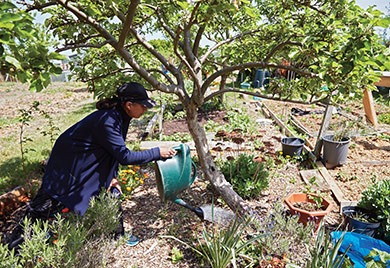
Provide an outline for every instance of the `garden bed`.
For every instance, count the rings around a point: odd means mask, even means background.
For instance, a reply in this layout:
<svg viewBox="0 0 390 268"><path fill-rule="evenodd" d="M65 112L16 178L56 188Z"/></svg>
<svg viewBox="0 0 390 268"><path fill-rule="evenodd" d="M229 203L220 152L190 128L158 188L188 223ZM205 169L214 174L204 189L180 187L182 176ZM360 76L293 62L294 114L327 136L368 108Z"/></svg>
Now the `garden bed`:
<svg viewBox="0 0 390 268"><path fill-rule="evenodd" d="M130 247L123 244L112 249L112 253L108 261L108 267L208 267L202 265L201 261L191 249L171 239L164 238L160 236L173 236L188 243L195 245L203 228L213 228L212 224L202 221L193 213L177 205L170 202L163 204L160 200L155 182L154 171L151 166L143 166L142 170L150 175L143 185L136 189L131 199L122 201L124 213L124 225L126 230L131 232L141 239L140 244L135 247ZM241 150L230 150L222 146L215 146L211 148L215 159L225 159L229 156L235 156L245 151L261 158L272 157L275 161L275 165L270 173L269 188L248 202L251 209L256 213L259 218L267 218L276 204L283 204L283 200L289 193L305 191L305 184L301 178L300 170L310 168L310 164L292 160L280 155L282 135L279 128L273 123L266 120L255 102L239 100L241 108L249 111L254 121L258 120L259 135L249 135L238 130L212 133L209 137L211 142L223 143L225 139L243 139L242 143L236 146ZM369 185L378 180L389 178L388 165L367 165L355 162L359 161L384 160L390 160L389 150L390 146L389 142L376 137L357 137L353 142L348 158L348 163L329 172L349 200L357 200L358 195ZM202 172L198 170L198 177L190 189L184 192L181 196L184 200L196 207L205 204L213 203L220 207L226 207L223 200L209 187L209 182L204 180ZM326 224L328 229L336 228L341 222L340 207L329 191L325 197L332 203L333 209L326 219ZM147 124L147 120L132 120L127 141L131 144L139 141ZM310 107L291 104L284 106L274 102L267 101L267 105L277 114L283 118L292 107L299 107L304 110L324 110L324 107ZM183 118L164 122L164 135L189 131ZM0 234L10 230L23 214L24 205L0 222ZM289 249L290 255L289 260L301 265L308 256L307 249L302 245L294 245ZM217 124L226 124L226 112L214 112L208 113L202 113L200 117L202 124L212 119ZM314 116L309 114L310 120L301 120L302 124L313 132L318 131L323 114L317 112ZM275 265L265 267L282 267L279 261L283 256L270 256L269 262ZM58 105L55 112L59 114L64 113L70 109L79 109L79 106L69 107ZM27 92L35 98L49 101L44 94ZM66 99L67 94L58 94L52 93L52 99ZM182 259L174 264L175 252L179 251L183 255ZM15 125L8 125L2 128L15 131ZM7 113L17 113L17 108L11 112L12 107L7 107ZM87 98L84 91L82 99ZM256 144L256 149L250 148ZM2 132L3 136L9 132ZM282 205L283 209L287 211L286 207ZM261 144L257 147L259 140ZM76 100L72 99L71 104Z"/></svg>

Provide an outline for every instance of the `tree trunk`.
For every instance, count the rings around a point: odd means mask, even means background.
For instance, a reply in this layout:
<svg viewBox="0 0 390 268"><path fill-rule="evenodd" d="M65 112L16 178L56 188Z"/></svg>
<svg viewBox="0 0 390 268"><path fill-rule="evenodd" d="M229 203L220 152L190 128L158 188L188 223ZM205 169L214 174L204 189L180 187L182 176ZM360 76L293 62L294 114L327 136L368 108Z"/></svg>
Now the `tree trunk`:
<svg viewBox="0 0 390 268"><path fill-rule="evenodd" d="M210 153L206 135L204 130L197 121L197 108L194 104L190 104L186 106L187 116L187 122L189 129L194 141L198 156L200 164L205 176L211 183L216 190L222 197L228 205L234 212L238 212L240 215L244 215L248 210L247 204L245 202L233 189L230 183L226 181L224 176L217 168Z"/></svg>
<svg viewBox="0 0 390 268"><path fill-rule="evenodd" d="M225 88L226 83L227 79L227 75L222 75L221 78L219 90L224 90ZM222 104L224 103L223 100L224 94L220 94L219 96L220 100L221 105Z"/></svg>

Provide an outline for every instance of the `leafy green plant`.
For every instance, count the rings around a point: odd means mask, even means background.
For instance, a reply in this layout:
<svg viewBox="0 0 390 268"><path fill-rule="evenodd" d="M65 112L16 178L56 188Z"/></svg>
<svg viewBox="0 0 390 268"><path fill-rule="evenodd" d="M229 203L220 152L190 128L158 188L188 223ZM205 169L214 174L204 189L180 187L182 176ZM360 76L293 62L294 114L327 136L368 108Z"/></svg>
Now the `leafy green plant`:
<svg viewBox="0 0 390 268"><path fill-rule="evenodd" d="M183 259L183 254L178 248L174 247L173 247L171 251L171 260L173 264L175 264L179 262L179 261Z"/></svg>
<svg viewBox="0 0 390 268"><path fill-rule="evenodd" d="M121 187L123 194L121 197L123 199L130 199L134 190L145 182L143 181L148 178L148 174L143 172L139 166L128 165L126 169L123 165L121 167L118 173L118 179L120 182Z"/></svg>
<svg viewBox="0 0 390 268"><path fill-rule="evenodd" d="M118 208L119 204L119 200L102 190L101 194L97 197L91 200L91 204L84 216L80 216L74 213L57 214L54 220L41 222L40 220L32 224L28 218L24 220L24 234L25 242L22 244L17 256L13 250L9 251L7 246L0 244L0 262L2 267L89 267L98 267L104 264L105 260L114 246L114 242L112 233L117 228L119 221Z"/></svg>
<svg viewBox="0 0 390 268"><path fill-rule="evenodd" d="M390 124L390 114L388 113L381 113L380 115L379 113L378 120L381 123Z"/></svg>
<svg viewBox="0 0 390 268"><path fill-rule="evenodd" d="M269 174L265 167L263 163L253 161L253 156L248 154L240 154L238 157L232 160L227 160L223 162L220 168L221 171L224 175L227 181L231 183L234 189L242 198L246 199L258 196L260 192L268 188L269 182L268 178Z"/></svg>
<svg viewBox="0 0 390 268"><path fill-rule="evenodd" d="M20 115L19 113L18 121L20 122L19 127L19 139L21 158L22 167L25 177L25 181L27 189L27 193L31 191L31 183L28 177L28 176L25 163L26 162L26 158L25 157L29 150L26 146L27 142L33 141L32 140L32 139L24 135L26 126L29 126L29 122L33 120L33 112L39 110L38 105L39 107L39 103L38 101L34 101L28 109L19 109Z"/></svg>
<svg viewBox="0 0 390 268"><path fill-rule="evenodd" d="M316 206L313 208L317 210L322 208L322 203L326 194L317 189L318 190L313 190L313 186L314 186L318 187L318 183L316 182L317 178L315 176L311 178L310 177L309 184L305 186L305 191L303 191L309 195L307 195L308 199L309 199L314 201L314 205Z"/></svg>
<svg viewBox="0 0 390 268"><path fill-rule="evenodd" d="M58 136L59 129L55 124L53 119L50 115L50 114L45 111L41 110L39 110L40 114L48 121L48 128L45 129L47 130L42 130L41 133L44 136L49 136L51 147L53 147L57 134Z"/></svg>
<svg viewBox="0 0 390 268"><path fill-rule="evenodd" d="M242 129L244 133L253 133L257 128L258 130L255 120L251 119L251 118L248 113L244 112L238 113L240 112L232 111L228 111L226 115L227 119L228 119L229 123L226 127L227 127L226 132L230 132L235 129Z"/></svg>
<svg viewBox="0 0 390 268"><path fill-rule="evenodd" d="M364 262L366 263L366 267L375 268L385 268L389 267L390 259L390 253L382 251L379 250L374 248L368 255L364 257Z"/></svg>
<svg viewBox="0 0 390 268"><path fill-rule="evenodd" d="M380 227L378 231L379 235L382 236L385 241L390 241L390 180L384 180L377 183L373 184L364 191L362 193L362 198L358 201L358 206L366 209L373 212L377 215L377 220L382 222Z"/></svg>
<svg viewBox="0 0 390 268"><path fill-rule="evenodd" d="M325 230L325 226L322 220L319 227L316 241L314 247L310 251L311 258L307 262L306 268L337 268L341 267L346 268L352 266L348 258L346 258L346 255L350 247L350 245L347 249L342 255L338 255L338 252L341 246L344 237L344 233L336 243L332 245L332 240L329 234Z"/></svg>
<svg viewBox="0 0 390 268"><path fill-rule="evenodd" d="M302 265L309 256L301 255L297 256L297 252L291 250L291 248L298 249L303 252L306 252L306 248L310 245L314 228L314 224L312 222L305 226L299 222L299 216L295 215L286 214L283 206L280 202L276 202L265 217L254 217L252 224L254 232L259 234L266 233L270 233L271 235L261 237L246 249L245 254L253 259L252 264L256 267L259 263L261 259L268 255L285 256L289 259L298 262Z"/></svg>

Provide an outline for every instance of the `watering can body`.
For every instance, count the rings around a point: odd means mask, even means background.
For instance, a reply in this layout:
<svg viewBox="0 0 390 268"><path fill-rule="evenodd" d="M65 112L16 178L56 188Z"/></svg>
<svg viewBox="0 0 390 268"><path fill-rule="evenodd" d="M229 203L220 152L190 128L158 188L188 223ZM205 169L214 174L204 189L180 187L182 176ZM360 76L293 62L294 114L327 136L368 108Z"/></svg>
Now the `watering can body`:
<svg viewBox="0 0 390 268"><path fill-rule="evenodd" d="M155 161L155 167L157 187L159 192L160 198L165 202L169 200L178 203L182 201L176 197L178 194L186 189L192 184L196 177L197 169L194 163L191 158L190 149L187 144L182 144L178 146L172 148L177 151L177 154L173 157L162 160ZM194 167L194 175L191 176L192 171L192 167Z"/></svg>

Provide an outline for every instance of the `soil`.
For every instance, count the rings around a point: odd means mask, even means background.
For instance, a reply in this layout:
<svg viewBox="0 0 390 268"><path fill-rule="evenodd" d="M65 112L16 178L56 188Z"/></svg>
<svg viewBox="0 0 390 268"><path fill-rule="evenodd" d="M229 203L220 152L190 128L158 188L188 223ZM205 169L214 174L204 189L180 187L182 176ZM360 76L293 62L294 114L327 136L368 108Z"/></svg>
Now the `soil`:
<svg viewBox="0 0 390 268"><path fill-rule="evenodd" d="M373 128L369 123L366 123L366 134L363 133L352 138L349 148L346 164L328 170L331 176L335 179L337 184L341 189L346 200L357 201L361 198L361 192L374 183L380 180L390 179L390 139L379 138L378 133L390 133L390 125L386 124L379 124L378 131ZM307 113L303 115L295 115L301 124L311 133L315 134L319 132L325 110L325 107L317 105L308 105L285 103L281 104L275 101L265 101L266 105L276 114L286 122L292 108L297 108ZM362 104L355 102L351 102L341 110L347 117L335 113L331 119L330 124L334 123L341 120L353 120L359 117L364 118L365 115ZM390 113L390 107L379 103L375 104L375 110L384 113ZM313 135L314 136L308 139L311 144L315 147L317 136Z"/></svg>
<svg viewBox="0 0 390 268"><path fill-rule="evenodd" d="M143 171L149 174L149 179L140 187L135 190L132 199L123 201L125 231L131 232L142 241L135 247L129 247L123 244L114 249L109 259L107 267L205 267L191 249L166 236L173 236L194 246L203 229L212 227L210 223L202 221L193 213L171 202L164 204L160 200L155 182L154 170L148 166L143 166ZM345 195L351 200L357 200L362 190L375 181L390 178L389 165L364 165L359 162L363 160L390 160L390 142L374 137L359 137L353 141L348 159L349 163L329 171L336 180ZM247 204L261 217L265 217L276 202L282 203L284 199L290 192L303 192L305 184L299 173L300 169L308 167L300 163L286 161L283 165L279 165L270 175L270 184L268 189ZM236 146L250 146L255 139L259 139L265 144L253 153L261 162L267 154L280 162L281 145L280 141L283 136L274 123L263 122L259 124L261 136L250 137L238 131L231 133L222 132L216 135L213 139L222 141L227 137L244 139L243 143ZM180 196L194 207L213 203L217 206L227 208L219 196L208 187L208 183L204 178L199 168L198 175L193 185ZM47 101L56 103L53 113L60 114L72 109L76 110L80 108L79 104L91 101L91 96L86 91L74 90L71 95L73 99L69 102L66 97L68 93L53 94L49 96L41 93L28 93L27 99L33 98L43 102ZM333 209L326 219L326 224L329 229L336 228L341 222L340 209L333 196L328 192L325 198L333 204ZM25 206L15 211L6 218L0 220L0 235L13 227L23 213ZM184 118L171 122L164 122L163 129L165 135L188 131ZM307 249L302 245L294 245L291 251L290 261L303 264L308 255ZM7 96L2 94L1 103L7 106L6 112L15 116L18 107L13 107L8 98L14 98L13 102L24 96L25 92L18 93L19 97L11 90ZM226 123L225 114L217 111L206 114L200 114L201 125L210 119L222 124ZM135 141L138 137L133 133L140 133L146 128L147 122L141 123L132 122L127 141ZM271 102L267 102L270 108L283 118L293 105L286 106ZM263 117L260 109L252 102L241 100L244 106L250 111L254 119ZM305 126L313 131L318 131L321 120L321 114L314 114L317 116L307 115L312 119L301 122L311 122ZM264 260L261 267L285 267L281 261L283 257L274 256L267 261ZM214 157L222 157L237 156L238 151L213 148ZM175 264L172 261L172 250L176 246L183 254L184 259ZM0 128L0 137L15 131L15 124L11 124L5 128ZM312 110L324 110L324 107L316 107ZM302 109L311 109L303 105Z"/></svg>
<svg viewBox="0 0 390 268"><path fill-rule="evenodd" d="M163 134L168 136L172 135L176 133L189 133L188 127L185 118L181 118L163 122ZM198 121L200 125L201 126L203 126L208 122L206 121L211 120L220 124L223 124L227 122L225 118L226 114L226 111L211 111L205 112L201 111L203 112L198 112Z"/></svg>

